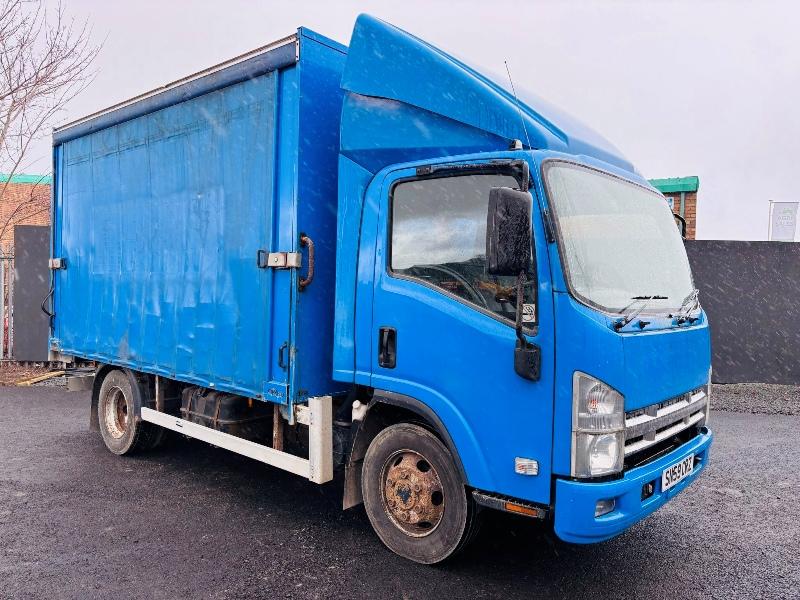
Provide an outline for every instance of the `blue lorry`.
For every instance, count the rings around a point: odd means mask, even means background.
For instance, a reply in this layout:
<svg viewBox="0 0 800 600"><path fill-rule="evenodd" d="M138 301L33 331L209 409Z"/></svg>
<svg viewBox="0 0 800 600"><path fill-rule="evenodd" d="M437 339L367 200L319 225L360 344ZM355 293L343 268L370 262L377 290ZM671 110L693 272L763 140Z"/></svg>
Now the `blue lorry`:
<svg viewBox="0 0 800 600"><path fill-rule="evenodd" d="M374 530L389 549L419 563L441 562L465 545L488 507L540 520L567 542L588 543L610 539L657 509L698 478L709 459L710 340L707 319L699 303L682 241L666 202L615 148L591 130L538 99L520 95L405 31L364 14L357 19L349 48L304 28L284 39L62 127L53 133L52 291L44 307L51 315L50 351L54 361L95 360L90 422L112 452L123 455L154 448L170 429L322 483L342 484L344 509L363 503Z"/></svg>

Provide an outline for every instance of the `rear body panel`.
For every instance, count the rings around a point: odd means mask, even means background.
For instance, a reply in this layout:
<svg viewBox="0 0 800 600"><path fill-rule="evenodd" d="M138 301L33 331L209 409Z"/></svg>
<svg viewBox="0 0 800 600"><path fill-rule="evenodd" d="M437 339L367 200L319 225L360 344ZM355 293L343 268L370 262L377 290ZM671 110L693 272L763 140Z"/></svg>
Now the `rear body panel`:
<svg viewBox="0 0 800 600"><path fill-rule="evenodd" d="M173 103L146 101L159 109L145 113L135 104L100 116L100 125L83 122L55 135L54 255L66 258L67 268L54 273L56 317L50 346L61 352L280 403L336 392L341 386L330 381L330 352L320 352L317 344L330 345L335 236L337 116L342 102L338 82L345 55L342 48L302 29L293 42L270 51L280 53L282 62L266 61L273 69L215 89L220 73L209 75L209 90L182 101L181 86L171 92ZM298 271L257 268L257 251L301 251L298 240L301 230L316 240L327 259L316 266L316 281L305 294L297 290ZM316 176L309 182L300 178L300 170L311 170Z"/></svg>

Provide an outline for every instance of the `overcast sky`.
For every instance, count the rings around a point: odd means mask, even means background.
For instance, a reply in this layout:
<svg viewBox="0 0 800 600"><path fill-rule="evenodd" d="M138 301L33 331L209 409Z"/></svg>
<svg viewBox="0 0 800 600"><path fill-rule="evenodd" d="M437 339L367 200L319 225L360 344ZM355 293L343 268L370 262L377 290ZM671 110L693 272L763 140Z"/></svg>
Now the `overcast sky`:
<svg viewBox="0 0 800 600"><path fill-rule="evenodd" d="M91 22L97 42L104 41L95 81L69 108L64 120L71 120L289 34L300 24L347 44L355 17L362 11L378 16L480 67L503 73L503 60L508 59L516 82L581 119L614 143L647 178L699 175L698 237L713 239L766 239L769 200L800 201L800 2L609 1L551 2L397 0L352 2L348 1L140 0L125 2L94 0L61 0L71 15ZM47 170L49 149L45 143L36 146L33 170Z"/></svg>

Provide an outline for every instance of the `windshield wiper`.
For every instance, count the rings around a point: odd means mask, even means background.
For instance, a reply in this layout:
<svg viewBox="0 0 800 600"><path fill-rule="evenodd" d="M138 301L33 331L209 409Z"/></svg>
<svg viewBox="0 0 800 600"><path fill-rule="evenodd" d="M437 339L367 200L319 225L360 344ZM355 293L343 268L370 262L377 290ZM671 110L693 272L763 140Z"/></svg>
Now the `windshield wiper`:
<svg viewBox="0 0 800 600"><path fill-rule="evenodd" d="M676 313L670 314L670 318L676 318L679 325L687 321L693 323L699 319L699 317L691 317L690 314L700 307L699 298L699 289L695 288L683 300L680 307Z"/></svg>
<svg viewBox="0 0 800 600"><path fill-rule="evenodd" d="M618 331L634 320L653 300L660 299L668 299L668 297L663 295L656 294L647 296L641 295L632 297L633 302L630 303L619 312L624 316L614 323L614 329ZM630 312L628 312L633 306L640 303L639 307Z"/></svg>

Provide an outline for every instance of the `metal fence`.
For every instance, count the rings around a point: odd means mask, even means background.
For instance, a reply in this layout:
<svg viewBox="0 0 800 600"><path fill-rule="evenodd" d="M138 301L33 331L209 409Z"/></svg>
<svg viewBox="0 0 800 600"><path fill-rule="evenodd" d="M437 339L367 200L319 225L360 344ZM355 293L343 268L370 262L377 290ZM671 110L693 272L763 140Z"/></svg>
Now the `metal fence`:
<svg viewBox="0 0 800 600"><path fill-rule="evenodd" d="M38 362L48 360L48 342L49 320L41 308L42 302L48 294L50 287L51 275L47 265L50 252L50 230L49 226L27 225L16 225L14 229L14 258L11 326L12 338L11 356L16 360Z"/></svg>
<svg viewBox="0 0 800 600"><path fill-rule="evenodd" d="M800 385L800 249L800 243L699 240L685 242L697 286L700 290L700 300L709 317L712 341L714 381L720 383L755 382Z"/></svg>
<svg viewBox="0 0 800 600"><path fill-rule="evenodd" d="M13 309L14 263L13 248L4 245L0 247L0 359L11 359L13 351L13 326L12 320Z"/></svg>

